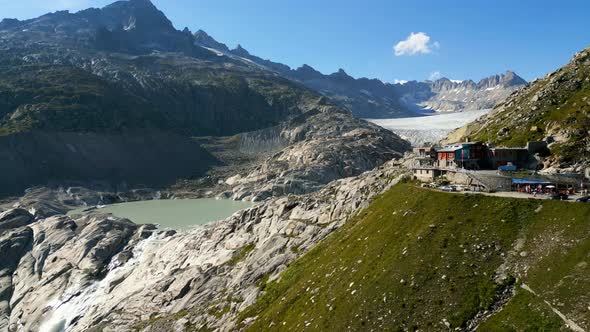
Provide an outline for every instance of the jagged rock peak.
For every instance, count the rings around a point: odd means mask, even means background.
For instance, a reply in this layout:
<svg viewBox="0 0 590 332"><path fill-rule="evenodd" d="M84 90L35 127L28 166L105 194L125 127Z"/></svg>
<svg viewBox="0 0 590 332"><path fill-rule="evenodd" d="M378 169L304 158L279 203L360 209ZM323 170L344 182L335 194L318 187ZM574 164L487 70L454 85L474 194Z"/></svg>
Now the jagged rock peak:
<svg viewBox="0 0 590 332"><path fill-rule="evenodd" d="M508 87L512 87L526 84L526 81L512 71L507 71L506 73L499 75L494 75L483 79L477 84L478 88L492 88L498 86Z"/></svg>
<svg viewBox="0 0 590 332"><path fill-rule="evenodd" d="M295 76L299 78L300 79L310 79L319 78L323 77L323 74L312 67L306 64L305 64L295 70L294 72Z"/></svg>
<svg viewBox="0 0 590 332"><path fill-rule="evenodd" d="M207 32L201 29L199 29L194 33L195 37L205 39L213 39Z"/></svg>
<svg viewBox="0 0 590 332"><path fill-rule="evenodd" d="M103 14L115 20L126 19L132 18L135 22L135 26L140 26L147 29L157 29L164 28L168 30L175 30L172 23L163 12L156 8L150 0L131 0L127 1L119 1L106 6L102 10Z"/></svg>
<svg viewBox="0 0 590 332"><path fill-rule="evenodd" d="M154 10L159 12L159 11L155 5L149 0L127 0L125 1L118 1L104 7L103 9L117 8L119 9L123 8L144 9Z"/></svg>
<svg viewBox="0 0 590 332"><path fill-rule="evenodd" d="M216 49L220 51L226 52L230 52L229 48L224 44L219 42L212 37L206 32L203 30L199 29L198 31L194 33L195 41L196 43L206 47L208 47Z"/></svg>
<svg viewBox="0 0 590 332"><path fill-rule="evenodd" d="M231 51L233 53L240 56L250 56L251 54L245 49L240 45L242 44L238 44L236 48Z"/></svg>
<svg viewBox="0 0 590 332"><path fill-rule="evenodd" d="M449 79L445 77L439 79L435 81L430 81L429 83L434 91L445 91L458 88L479 89L487 89L499 87L507 88L520 86L527 83L525 80L512 71L508 71L503 74L490 76L483 79L476 83L471 80L458 81Z"/></svg>
<svg viewBox="0 0 590 332"><path fill-rule="evenodd" d="M336 78L347 79L347 80L349 79L354 80L354 78L347 74L344 69L340 68L338 71L330 75L331 76Z"/></svg>
<svg viewBox="0 0 590 332"><path fill-rule="evenodd" d="M124 1L117 1L120 2L127 2L132 5L136 6L140 6L154 8L154 9L156 8L151 1L152 0L128 0Z"/></svg>

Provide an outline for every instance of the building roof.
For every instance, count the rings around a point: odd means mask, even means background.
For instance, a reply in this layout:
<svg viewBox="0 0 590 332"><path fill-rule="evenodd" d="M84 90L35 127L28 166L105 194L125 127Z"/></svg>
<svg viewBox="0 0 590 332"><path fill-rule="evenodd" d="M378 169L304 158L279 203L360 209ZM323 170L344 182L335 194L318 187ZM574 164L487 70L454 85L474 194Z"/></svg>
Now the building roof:
<svg viewBox="0 0 590 332"><path fill-rule="evenodd" d="M524 148L519 148L501 147L493 147L495 148L490 148L491 151L503 150L512 151L528 151L528 149Z"/></svg>
<svg viewBox="0 0 590 332"><path fill-rule="evenodd" d="M553 183L540 179L517 178L513 178L512 181L513 184L522 184L549 185Z"/></svg>
<svg viewBox="0 0 590 332"><path fill-rule="evenodd" d="M462 149L464 147L462 146L447 146L437 151L438 152L454 152Z"/></svg>

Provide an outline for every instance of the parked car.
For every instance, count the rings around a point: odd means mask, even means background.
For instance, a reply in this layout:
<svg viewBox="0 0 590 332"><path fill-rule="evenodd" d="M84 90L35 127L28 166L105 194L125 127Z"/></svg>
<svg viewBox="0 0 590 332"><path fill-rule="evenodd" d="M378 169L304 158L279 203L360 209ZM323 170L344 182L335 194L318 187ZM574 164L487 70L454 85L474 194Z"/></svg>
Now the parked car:
<svg viewBox="0 0 590 332"><path fill-rule="evenodd" d="M441 191L448 192L455 192L456 190L456 188L452 186L444 186L439 188Z"/></svg>
<svg viewBox="0 0 590 332"><path fill-rule="evenodd" d="M557 194L553 194L549 196L549 199L552 200L568 200L569 196L566 194L561 193Z"/></svg>
<svg viewBox="0 0 590 332"><path fill-rule="evenodd" d="M576 202L578 202L589 203L590 201L590 196L583 196L585 197L581 197L577 199L576 198Z"/></svg>
<svg viewBox="0 0 590 332"><path fill-rule="evenodd" d="M513 172L517 171L517 167L514 165L510 164L508 165L500 166L498 169L498 171L503 172Z"/></svg>

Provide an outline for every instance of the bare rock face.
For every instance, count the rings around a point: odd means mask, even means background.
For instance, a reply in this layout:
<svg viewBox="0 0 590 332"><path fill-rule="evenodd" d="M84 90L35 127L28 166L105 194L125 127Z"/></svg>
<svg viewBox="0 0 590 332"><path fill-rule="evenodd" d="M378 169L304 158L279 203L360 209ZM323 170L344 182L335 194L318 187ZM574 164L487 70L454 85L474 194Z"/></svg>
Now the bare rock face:
<svg viewBox="0 0 590 332"><path fill-rule="evenodd" d="M19 231L27 236L30 246L20 251L19 264L14 270L11 284L13 291L9 299L10 330L43 330L49 327L42 322L54 323L53 328L63 327L72 322L59 315L66 309L72 320L82 313L68 310L68 301L75 301L82 291L92 289L95 283L118 264L122 264L122 258L132 254L125 248L133 245L144 236L139 230L138 226L127 220L98 215L74 220L64 216L54 217L42 220ZM47 318L48 311L53 320Z"/></svg>
<svg viewBox="0 0 590 332"><path fill-rule="evenodd" d="M34 219L32 215L25 210L21 209L14 209L0 213L0 235L3 231L12 229L29 225Z"/></svg>
<svg viewBox="0 0 590 332"><path fill-rule="evenodd" d="M0 324L0 330L5 331L8 327L8 323L11 316L11 300L14 290L14 285L13 274L23 256L30 248L33 237L33 231L27 227L6 230L0 234Z"/></svg>
<svg viewBox="0 0 590 332"><path fill-rule="evenodd" d="M317 191L329 182L342 178L357 176L376 167L394 158L399 158L410 149L410 144L392 133L362 120L352 118L349 114L335 111L329 107L320 111L311 111L291 121L281 130L280 136L286 147L273 154L253 169L230 178L226 182L231 188L229 193L222 194L240 200L262 201L267 198L293 194L304 194Z"/></svg>
<svg viewBox="0 0 590 332"><path fill-rule="evenodd" d="M189 232L178 233L155 230L153 226L138 226L127 220L99 214L89 215L75 220L64 216L50 217L0 235L0 252L16 259L2 262L2 323L9 331L26 330L52 330L85 331L93 327L110 332L136 328L149 331L182 329L186 326L232 330L237 314L255 301L260 292L259 284L277 278L289 263L307 251L369 204L372 198L404 177L405 171L401 164L392 161L377 169L355 177L334 181L316 193L298 196L292 195L269 199L258 205L237 213L224 221L199 227Z"/></svg>

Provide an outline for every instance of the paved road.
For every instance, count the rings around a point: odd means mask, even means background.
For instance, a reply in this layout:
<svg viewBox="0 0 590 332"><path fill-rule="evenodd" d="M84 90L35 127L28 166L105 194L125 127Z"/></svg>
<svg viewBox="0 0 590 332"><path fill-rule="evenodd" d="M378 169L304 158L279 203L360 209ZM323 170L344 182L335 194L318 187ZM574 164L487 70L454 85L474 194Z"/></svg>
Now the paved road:
<svg viewBox="0 0 590 332"><path fill-rule="evenodd" d="M452 194L461 194L465 195L474 194L479 194L487 196L498 197L512 198L523 199L529 199L546 200L550 199L545 195L538 195L535 197L531 194L515 192L497 192L491 193L487 192L467 191L461 192L452 192ZM581 195L571 195L567 201L568 202L575 202L576 199L582 197ZM440 191L436 189L427 189L429 190Z"/></svg>

